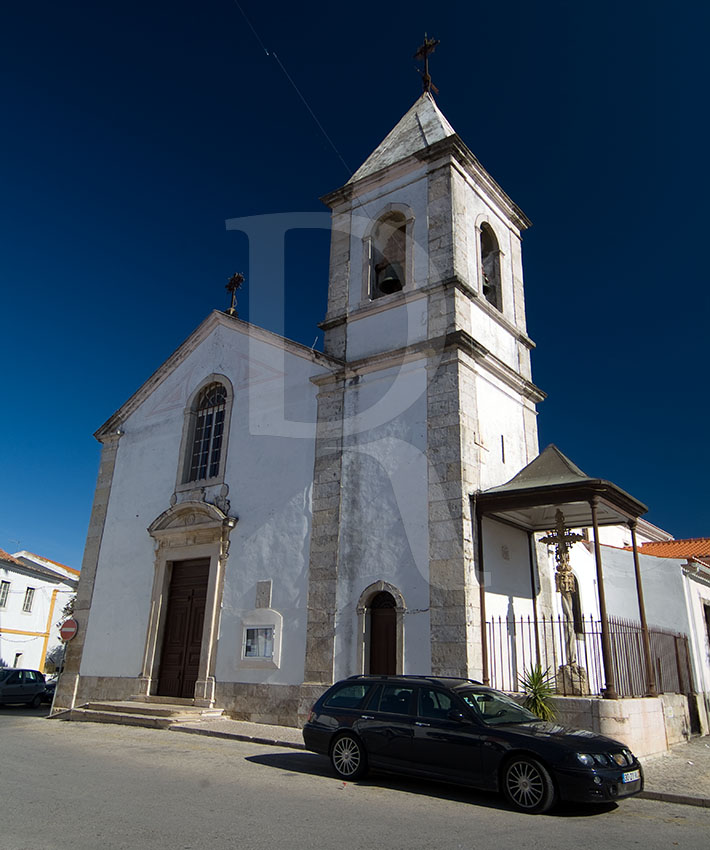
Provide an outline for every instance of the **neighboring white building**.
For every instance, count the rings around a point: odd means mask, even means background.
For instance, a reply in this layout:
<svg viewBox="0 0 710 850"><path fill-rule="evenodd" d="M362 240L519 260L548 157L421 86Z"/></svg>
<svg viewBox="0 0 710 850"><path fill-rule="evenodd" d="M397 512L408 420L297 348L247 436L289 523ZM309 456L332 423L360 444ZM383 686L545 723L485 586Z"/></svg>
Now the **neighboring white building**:
<svg viewBox="0 0 710 850"><path fill-rule="evenodd" d="M54 672L55 664L47 659L56 658L61 645L57 623L64 607L74 595L78 583L79 571L25 551L18 552L12 555L0 549L0 666L32 668L44 672Z"/></svg>

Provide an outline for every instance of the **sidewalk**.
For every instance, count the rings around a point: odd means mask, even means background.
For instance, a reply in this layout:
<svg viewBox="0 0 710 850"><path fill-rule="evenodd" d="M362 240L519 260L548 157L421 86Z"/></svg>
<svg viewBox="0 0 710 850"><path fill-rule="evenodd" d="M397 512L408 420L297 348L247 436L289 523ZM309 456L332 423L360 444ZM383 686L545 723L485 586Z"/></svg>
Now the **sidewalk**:
<svg viewBox="0 0 710 850"><path fill-rule="evenodd" d="M640 796L651 799L701 806L710 807L710 735L692 739L687 743L676 745L669 752L642 760L645 777L645 789Z"/></svg>
<svg viewBox="0 0 710 850"><path fill-rule="evenodd" d="M645 790L639 796L649 799L710 808L710 736L705 736L674 747L665 754L642 759L645 777ZM219 719L187 723L172 727L171 731L198 734L276 746L304 749L301 730L296 728Z"/></svg>

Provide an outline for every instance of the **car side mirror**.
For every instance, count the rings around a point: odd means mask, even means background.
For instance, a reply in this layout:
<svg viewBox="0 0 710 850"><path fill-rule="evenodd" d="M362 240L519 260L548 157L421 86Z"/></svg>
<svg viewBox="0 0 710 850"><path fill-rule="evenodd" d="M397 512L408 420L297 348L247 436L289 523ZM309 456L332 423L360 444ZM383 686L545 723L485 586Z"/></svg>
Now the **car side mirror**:
<svg viewBox="0 0 710 850"><path fill-rule="evenodd" d="M448 712L447 719L461 723L466 723L470 722L469 718L460 710L456 709L452 709Z"/></svg>

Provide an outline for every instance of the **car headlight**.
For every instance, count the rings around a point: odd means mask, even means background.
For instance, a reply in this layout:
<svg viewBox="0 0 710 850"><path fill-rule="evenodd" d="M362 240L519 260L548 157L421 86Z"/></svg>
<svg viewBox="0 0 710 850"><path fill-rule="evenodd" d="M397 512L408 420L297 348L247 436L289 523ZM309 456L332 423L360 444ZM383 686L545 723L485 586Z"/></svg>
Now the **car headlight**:
<svg viewBox="0 0 710 850"><path fill-rule="evenodd" d="M591 754L583 753L576 753L576 757L580 763L581 763L585 766L590 767L594 765L594 758Z"/></svg>

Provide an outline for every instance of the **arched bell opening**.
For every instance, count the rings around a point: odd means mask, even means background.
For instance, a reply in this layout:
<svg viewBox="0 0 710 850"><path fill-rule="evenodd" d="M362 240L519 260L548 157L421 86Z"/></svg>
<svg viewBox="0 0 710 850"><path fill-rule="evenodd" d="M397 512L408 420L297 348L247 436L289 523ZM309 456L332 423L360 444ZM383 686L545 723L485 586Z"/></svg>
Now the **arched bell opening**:
<svg viewBox="0 0 710 850"><path fill-rule="evenodd" d="M407 252L407 224L405 216L400 212L395 211L383 216L374 227L372 234L372 265L370 277L371 282L370 297L374 299L393 294L404 289L406 282Z"/></svg>

